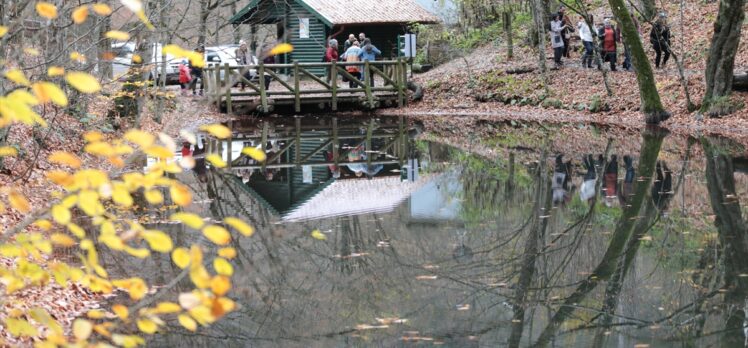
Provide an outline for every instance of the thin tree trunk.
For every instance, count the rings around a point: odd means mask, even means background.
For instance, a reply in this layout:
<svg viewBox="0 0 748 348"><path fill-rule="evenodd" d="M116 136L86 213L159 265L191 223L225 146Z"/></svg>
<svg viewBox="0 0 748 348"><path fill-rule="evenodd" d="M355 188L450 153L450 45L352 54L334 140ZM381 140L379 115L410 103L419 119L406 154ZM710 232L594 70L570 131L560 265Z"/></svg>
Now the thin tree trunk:
<svg viewBox="0 0 748 348"><path fill-rule="evenodd" d="M705 73L706 83L706 89L702 104L702 111L709 112L714 101L721 97L727 96L731 93L733 78L733 71L735 58L739 45L742 26L745 15L743 8L746 0L722 0L720 3L718 16L714 24L714 33L712 39Z"/></svg>
<svg viewBox="0 0 748 348"><path fill-rule="evenodd" d="M511 8L508 7L510 5L505 5L507 8L502 12L504 31L505 31L507 50L507 61L511 60L513 57L513 43L512 24L512 20L513 14Z"/></svg>
<svg viewBox="0 0 748 348"><path fill-rule="evenodd" d="M198 41L196 45L204 47L206 42L207 28L207 20L209 16L208 4L208 0L200 0L200 8L198 34Z"/></svg>
<svg viewBox="0 0 748 348"><path fill-rule="evenodd" d="M98 53L98 68L99 72L103 78L109 79L113 79L113 71L111 59L105 59L105 53L111 51L111 40L106 37L105 33L111 30L111 16L105 16L100 19L99 30ZM109 5L109 0L104 0L100 2Z"/></svg>
<svg viewBox="0 0 748 348"><path fill-rule="evenodd" d="M546 43L547 17L544 9L543 0L532 0L533 4L533 14L538 40L537 46L538 52L538 65L540 69L542 81L546 94L548 93L548 82L545 49Z"/></svg>
<svg viewBox="0 0 748 348"><path fill-rule="evenodd" d="M623 35L623 40L630 50L634 67L636 72L640 95L641 105L641 111L645 116L646 124L657 124L669 118L670 114L664 108L661 102L659 94L657 90L653 72L637 30L625 3L623 0L608 0L613 13L618 22Z"/></svg>

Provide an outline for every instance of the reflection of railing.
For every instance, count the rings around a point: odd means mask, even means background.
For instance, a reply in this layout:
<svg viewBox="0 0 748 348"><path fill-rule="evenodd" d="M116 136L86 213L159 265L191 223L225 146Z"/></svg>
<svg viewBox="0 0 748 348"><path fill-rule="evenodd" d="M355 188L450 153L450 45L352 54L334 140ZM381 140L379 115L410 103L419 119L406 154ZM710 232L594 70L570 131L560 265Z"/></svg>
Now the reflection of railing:
<svg viewBox="0 0 748 348"><path fill-rule="evenodd" d="M377 122L373 119L369 121L364 134L339 134L338 117L333 117L328 127L316 125L314 135L303 135L301 122L302 118L296 118L293 133L271 135L270 124L266 121L262 121L261 132L256 131L252 134L232 135L225 143L209 136L206 153L223 153L223 145L227 146L226 151L229 157L233 151L233 141L250 142L258 144L265 152L267 143L273 141L285 143L278 151L269 153L265 162L260 164L237 165L229 158L225 158L230 168L235 169L266 169L291 168L305 166L324 166L346 164L365 164L369 165L384 164L396 164L403 165L408 153L408 135L404 116L399 116L397 125L384 125ZM351 151L361 146L367 155L366 160L356 161L347 161L346 158ZM329 151L333 159L326 161L316 161L312 159L322 151ZM305 141L319 141L320 143L312 149L303 152L301 144ZM372 145L374 139L381 139L384 143L375 149ZM351 143L348 149L340 147L344 140ZM373 153L384 155L386 159L374 159ZM284 162L283 154L293 152L293 156L288 156ZM229 122L229 127L233 129L233 123ZM351 130L350 126L344 129Z"/></svg>
<svg viewBox="0 0 748 348"><path fill-rule="evenodd" d="M223 66L210 67L203 69L207 95L213 98L219 106L225 104L226 112L231 113L235 103L247 101L246 97L259 97L257 111L267 113L273 111L273 104L284 104L293 105L296 112L300 112L302 104L312 104L329 103L332 110L336 111L340 102L359 101L361 106L367 109L373 109L379 107L382 101L395 102L400 108L406 104L407 68L405 61L400 59L391 61L368 61L355 63L339 62L279 64L263 64L247 66L231 66L227 63ZM282 86L283 90L265 90L265 80L269 77L274 82ZM347 67L357 66L363 74L363 81L348 72ZM355 88L337 86L338 77L342 77L353 83ZM332 82L318 76L311 71L325 69ZM238 83L245 85L251 90L247 92L239 91L231 89ZM313 81L315 87L301 86L303 77ZM372 79L380 79L383 84L377 87L372 87ZM287 80L280 75L280 71L288 72L290 76ZM256 78L247 75L251 71L256 71Z"/></svg>

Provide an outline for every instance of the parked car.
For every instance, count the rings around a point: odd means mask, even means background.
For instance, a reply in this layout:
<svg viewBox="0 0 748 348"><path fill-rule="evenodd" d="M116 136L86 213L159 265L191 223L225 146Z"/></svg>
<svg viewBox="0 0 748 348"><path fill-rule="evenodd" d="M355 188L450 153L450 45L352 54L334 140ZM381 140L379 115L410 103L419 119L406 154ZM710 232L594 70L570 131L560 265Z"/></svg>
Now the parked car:
<svg viewBox="0 0 748 348"><path fill-rule="evenodd" d="M223 67L227 63L232 67L237 67L239 64L235 54L236 49L240 46L237 45L225 45L221 46L206 47L205 52L205 61L206 67L213 67L218 66ZM257 70L253 68L248 70L252 81L257 79ZM254 56L252 56L252 64L258 64L258 59ZM223 79L225 74L225 70L220 70L220 78Z"/></svg>
<svg viewBox="0 0 748 348"><path fill-rule="evenodd" d="M173 56L168 54L165 56L166 64L165 71L163 66L164 58L162 51L162 45L158 43L151 43L149 66L150 70L149 79L152 80L155 78L159 79L165 73L167 84L179 84L179 77L178 68L179 60ZM132 58L136 51L136 46L134 42L121 42L112 44L112 51L115 55L112 63L114 76L124 76L128 71L132 63ZM148 57L141 57L145 59Z"/></svg>

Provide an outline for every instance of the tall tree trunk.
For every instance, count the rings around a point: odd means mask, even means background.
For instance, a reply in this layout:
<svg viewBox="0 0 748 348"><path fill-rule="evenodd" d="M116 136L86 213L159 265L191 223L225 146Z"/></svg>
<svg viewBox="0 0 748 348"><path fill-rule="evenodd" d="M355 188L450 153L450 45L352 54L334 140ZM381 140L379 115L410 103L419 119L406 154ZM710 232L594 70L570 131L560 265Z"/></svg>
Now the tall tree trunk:
<svg viewBox="0 0 748 348"><path fill-rule="evenodd" d="M548 19L545 8L544 0L532 0L533 6L533 16L535 27L537 31L538 67L540 68L543 85L547 95L548 89L548 82L545 51L546 41L546 32L548 29Z"/></svg>
<svg viewBox="0 0 748 348"><path fill-rule="evenodd" d="M709 52L705 74L706 82L706 89L702 104L702 111L708 112L715 99L729 95L732 88L734 61L739 45L742 25L745 16L743 8L746 0L720 0L718 16L714 24L714 32Z"/></svg>
<svg viewBox="0 0 748 348"><path fill-rule="evenodd" d="M623 0L608 0L614 15L618 22L623 35L623 40L630 50L639 88L641 105L641 111L645 116L646 124L657 124L669 118L670 114L664 108L662 104L657 90L653 72L636 27L628 10Z"/></svg>
<svg viewBox="0 0 748 348"><path fill-rule="evenodd" d="M197 47L205 46L207 33L207 20L209 16L210 12L208 8L208 0L200 0L200 8L198 34L198 38Z"/></svg>
<svg viewBox="0 0 748 348"><path fill-rule="evenodd" d="M511 8L508 7L510 5L505 5L507 8L502 12L503 24L504 29L506 38L507 52L507 60L511 60L513 57L513 46L512 23L512 18L513 14Z"/></svg>
<svg viewBox="0 0 748 348"><path fill-rule="evenodd" d="M111 30L111 16L105 16L100 19L99 30L98 53L98 68L99 72L103 78L109 79L113 79L113 71L111 59L104 59L107 58L105 53L111 51L111 40L106 37L106 33ZM108 5L110 1L108 0L104 0L100 2Z"/></svg>
<svg viewBox="0 0 748 348"><path fill-rule="evenodd" d="M238 25L234 24L233 27L233 31L234 43L239 43L240 40L242 40L242 25ZM237 1L232 1L230 5L231 15L232 16L236 15L238 11L237 8Z"/></svg>

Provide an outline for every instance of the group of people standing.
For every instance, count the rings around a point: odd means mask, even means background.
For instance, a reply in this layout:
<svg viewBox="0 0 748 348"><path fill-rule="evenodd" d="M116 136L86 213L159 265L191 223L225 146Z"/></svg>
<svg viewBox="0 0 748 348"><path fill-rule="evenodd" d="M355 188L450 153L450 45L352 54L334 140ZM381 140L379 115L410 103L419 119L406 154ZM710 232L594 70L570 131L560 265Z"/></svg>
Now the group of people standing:
<svg viewBox="0 0 748 348"><path fill-rule="evenodd" d="M368 61L375 61L378 56L381 56L382 52L378 49L364 33L359 33L358 39L354 34L350 34L348 38L344 43L343 55L339 55L339 45L337 39L330 39L323 60L325 62L340 61L348 63L354 63ZM364 70L361 65L356 64L346 65L346 71L358 81L365 81ZM348 79L344 76L343 80L349 82L349 88L353 88L357 87L359 83L354 80ZM327 83L337 83L337 81L332 81L332 68L328 68ZM372 75L369 80L370 86L374 88L374 79Z"/></svg>
<svg viewBox="0 0 748 348"><path fill-rule="evenodd" d="M622 34L620 28L616 27L610 18L605 18L602 24L598 24L594 31L589 26L594 22L591 14L588 19L581 15L575 29L570 18L566 13L565 8L561 7L558 12L552 15L550 30L551 45L554 51L554 61L557 68L563 65L562 58L570 58L570 46L571 34L579 29L579 37L582 42L584 50L581 63L583 68L591 68L596 56L593 35L597 37L599 42L598 50L602 62L609 62L611 71L617 71L618 44L622 43ZM655 64L657 68L664 67L670 55L670 32L665 13L659 13L650 33L650 42L655 52ZM623 68L628 71L632 70L631 54L628 46L624 44L624 57ZM632 17L638 33L641 28L636 18ZM602 65L598 63L596 68L600 69Z"/></svg>

